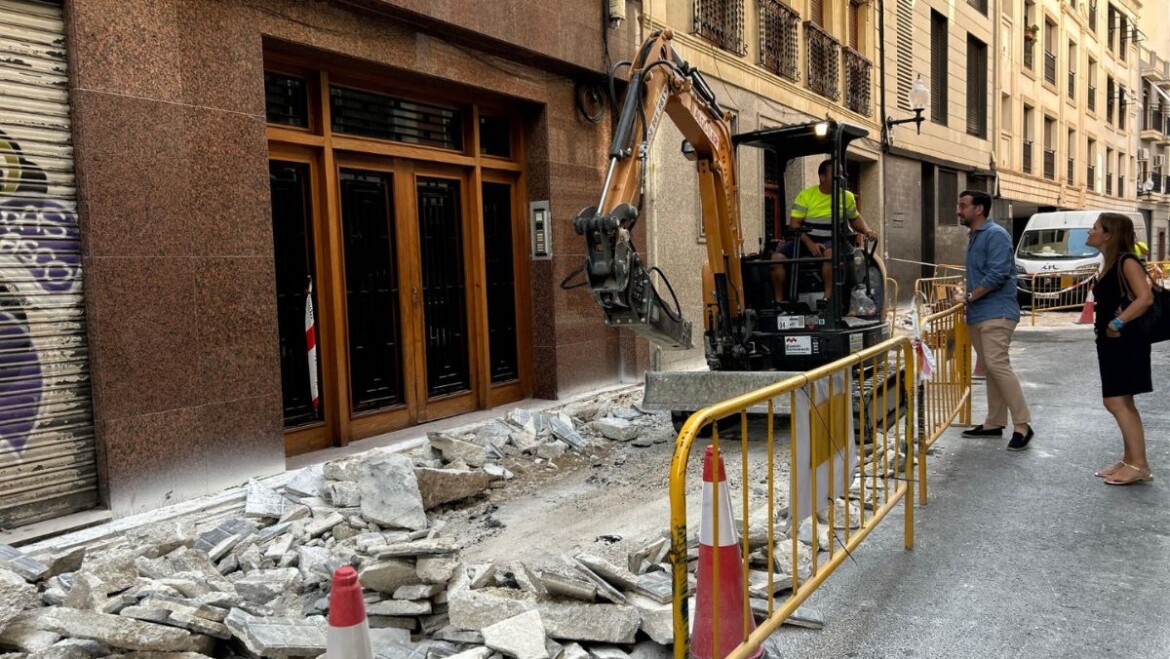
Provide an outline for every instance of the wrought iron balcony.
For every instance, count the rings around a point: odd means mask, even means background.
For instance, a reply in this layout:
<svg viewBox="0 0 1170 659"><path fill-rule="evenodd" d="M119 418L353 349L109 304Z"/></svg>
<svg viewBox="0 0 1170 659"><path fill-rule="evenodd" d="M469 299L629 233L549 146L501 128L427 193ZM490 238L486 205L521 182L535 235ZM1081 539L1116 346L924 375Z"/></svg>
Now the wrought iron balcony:
<svg viewBox="0 0 1170 659"><path fill-rule="evenodd" d="M1088 110L1096 112L1096 87L1092 85L1088 85L1086 94L1087 98L1087 106Z"/></svg>
<svg viewBox="0 0 1170 659"><path fill-rule="evenodd" d="M811 21L806 21L804 25L807 45L807 65L806 78L808 88L818 94L835 101L840 100L840 75L841 47L839 42L827 32Z"/></svg>
<svg viewBox="0 0 1170 659"><path fill-rule="evenodd" d="M1022 168L1024 173L1031 173L1033 166L1033 142L1029 140L1023 140Z"/></svg>
<svg viewBox="0 0 1170 659"><path fill-rule="evenodd" d="M844 48L845 75L845 105L851 110L867 117L872 116L872 81L873 67L872 63L858 52L850 48Z"/></svg>
<svg viewBox="0 0 1170 659"><path fill-rule="evenodd" d="M1055 53L1046 50L1045 55L1045 81L1053 85L1056 85L1056 62L1057 62Z"/></svg>
<svg viewBox="0 0 1170 659"><path fill-rule="evenodd" d="M1075 159L1069 157L1067 160L1066 182L1069 186L1075 184Z"/></svg>
<svg viewBox="0 0 1170 659"><path fill-rule="evenodd" d="M1159 174L1155 174L1150 177L1151 182L1153 183L1152 192L1161 194L1163 190L1163 185L1164 177Z"/></svg>
<svg viewBox="0 0 1170 659"><path fill-rule="evenodd" d="M793 81L799 81L798 60L800 14L778 0L761 0L759 7L760 18L760 56L759 65L783 77Z"/></svg>
<svg viewBox="0 0 1170 659"><path fill-rule="evenodd" d="M1044 177L1049 180L1055 180L1055 150L1050 148L1044 148Z"/></svg>

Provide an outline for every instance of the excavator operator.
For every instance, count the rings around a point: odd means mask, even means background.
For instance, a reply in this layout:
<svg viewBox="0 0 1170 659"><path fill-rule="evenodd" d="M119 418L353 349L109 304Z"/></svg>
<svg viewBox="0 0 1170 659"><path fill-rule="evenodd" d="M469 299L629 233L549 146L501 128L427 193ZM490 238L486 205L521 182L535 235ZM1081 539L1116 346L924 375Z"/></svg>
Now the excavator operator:
<svg viewBox="0 0 1170 659"><path fill-rule="evenodd" d="M831 195L832 183L832 160L825 159L818 167L819 184L802 190L794 201L789 224L795 237L778 244L771 259L780 261L796 258L799 243L800 251L815 257L832 257ZM857 210L855 196L842 186L844 201L842 212L852 230L872 240L877 240L877 233L871 229ZM777 265L770 268L775 303L783 303L787 284L787 265ZM821 263L821 274L825 301L831 297L833 268L830 259Z"/></svg>

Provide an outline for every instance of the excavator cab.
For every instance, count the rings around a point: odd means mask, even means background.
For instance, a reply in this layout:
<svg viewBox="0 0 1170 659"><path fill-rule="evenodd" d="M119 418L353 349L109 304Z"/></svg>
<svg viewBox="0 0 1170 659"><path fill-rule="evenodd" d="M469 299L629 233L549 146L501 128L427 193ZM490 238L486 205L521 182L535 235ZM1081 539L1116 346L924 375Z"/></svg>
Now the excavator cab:
<svg viewBox="0 0 1170 659"><path fill-rule="evenodd" d="M801 248L799 230L789 229L783 239L795 241L788 258L781 261L772 258L778 244L765 244L760 253L746 256L741 262L745 302L755 321L751 338L752 362L747 370L802 371L828 363L886 339L891 334L885 319L885 269L876 253L876 243L861 244L844 217L845 177L845 155L850 143L869 134L863 127L828 120L740 134L733 137L739 160L749 155L742 151L753 148L771 150L779 167L780 200L793 199L798 191L785 191L783 171L793 166L801 167L806 159L831 162L832 235L826 244L832 248L832 257L815 256ZM782 303L775 302L774 271L777 267L787 269ZM826 299L821 267L828 261L832 272L831 292ZM783 214L786 225L791 209L786 207Z"/></svg>

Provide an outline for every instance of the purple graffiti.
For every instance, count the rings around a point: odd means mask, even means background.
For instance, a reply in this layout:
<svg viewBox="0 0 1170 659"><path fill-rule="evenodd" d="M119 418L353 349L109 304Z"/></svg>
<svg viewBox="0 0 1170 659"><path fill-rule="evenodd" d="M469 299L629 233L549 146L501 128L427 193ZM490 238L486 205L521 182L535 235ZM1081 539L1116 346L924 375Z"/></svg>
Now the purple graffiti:
<svg viewBox="0 0 1170 659"><path fill-rule="evenodd" d="M18 455L23 455L38 417L43 388L43 375L38 356L33 347L24 313L1 310L0 315L0 439L6 440Z"/></svg>
<svg viewBox="0 0 1170 659"><path fill-rule="evenodd" d="M63 205L53 200L26 198L0 199L0 268L6 269L11 265L8 259L13 259L28 270L36 286L48 293L70 292L77 283L81 262L76 214Z"/></svg>

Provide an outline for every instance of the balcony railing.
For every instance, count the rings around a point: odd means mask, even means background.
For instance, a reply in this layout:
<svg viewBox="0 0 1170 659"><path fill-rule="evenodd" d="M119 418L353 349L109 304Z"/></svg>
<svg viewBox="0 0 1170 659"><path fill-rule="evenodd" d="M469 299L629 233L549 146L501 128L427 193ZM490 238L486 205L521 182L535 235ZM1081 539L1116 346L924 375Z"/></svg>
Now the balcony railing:
<svg viewBox="0 0 1170 659"><path fill-rule="evenodd" d="M1087 88L1086 98L1088 110L1096 112L1096 87L1090 84Z"/></svg>
<svg viewBox="0 0 1170 659"><path fill-rule="evenodd" d="M1022 156L1023 172L1026 173L1031 173L1033 168L1033 142L1029 140L1024 140L1023 145L1023 152Z"/></svg>
<svg viewBox="0 0 1170 659"><path fill-rule="evenodd" d="M1086 187L1090 190L1096 191L1095 166L1089 164L1086 169Z"/></svg>
<svg viewBox="0 0 1170 659"><path fill-rule="evenodd" d="M1056 57L1055 53L1046 50L1045 55L1045 79L1049 84L1056 85Z"/></svg>
<svg viewBox="0 0 1170 659"><path fill-rule="evenodd" d="M806 78L808 88L818 94L835 101L840 100L840 75L841 47L839 42L827 32L811 21L806 21L804 25L807 45L807 65Z"/></svg>
<svg viewBox="0 0 1170 659"><path fill-rule="evenodd" d="M1056 157L1055 150L1050 148L1044 148L1044 177L1049 180L1055 180L1055 161Z"/></svg>
<svg viewBox="0 0 1170 659"><path fill-rule="evenodd" d="M1159 174L1154 174L1150 176L1151 183L1153 183L1152 192L1160 194L1163 190L1163 185L1164 177Z"/></svg>
<svg viewBox="0 0 1170 659"><path fill-rule="evenodd" d="M845 75L845 105L851 110L867 117L872 116L872 63L858 52L850 48L845 48L843 52Z"/></svg>
<svg viewBox="0 0 1170 659"><path fill-rule="evenodd" d="M1067 92L1069 99L1076 99L1076 75L1075 71L1069 71L1068 76L1068 85Z"/></svg>
<svg viewBox="0 0 1170 659"><path fill-rule="evenodd" d="M1069 186L1075 184L1075 159L1069 158L1067 161L1066 182Z"/></svg>
<svg viewBox="0 0 1170 659"><path fill-rule="evenodd" d="M800 14L778 0L761 0L759 7L760 15L760 65L776 74L793 81L799 81L798 60Z"/></svg>
<svg viewBox="0 0 1170 659"><path fill-rule="evenodd" d="M1170 195L1170 175L1166 175L1163 180L1162 191Z"/></svg>
<svg viewBox="0 0 1170 659"><path fill-rule="evenodd" d="M1025 39L1024 44L1023 59L1023 63L1026 68L1030 70L1034 69L1034 39Z"/></svg>

